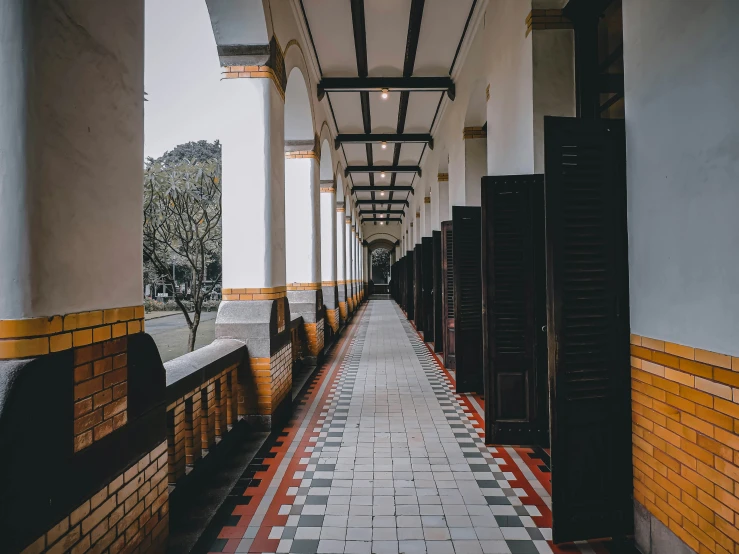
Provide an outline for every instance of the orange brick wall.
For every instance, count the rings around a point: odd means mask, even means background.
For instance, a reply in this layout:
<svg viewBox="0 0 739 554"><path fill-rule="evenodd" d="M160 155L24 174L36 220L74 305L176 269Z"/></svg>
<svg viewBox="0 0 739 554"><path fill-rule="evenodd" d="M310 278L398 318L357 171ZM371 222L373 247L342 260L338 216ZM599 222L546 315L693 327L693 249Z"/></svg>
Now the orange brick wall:
<svg viewBox="0 0 739 554"><path fill-rule="evenodd" d="M165 552L168 533L167 443L163 442L153 450L112 480L104 487L25 549L22 554L60 553L105 552L112 554L121 552L160 553Z"/></svg>
<svg viewBox="0 0 739 554"><path fill-rule="evenodd" d="M240 389L237 376L238 366L234 365L224 370L184 396L167 406L168 453L169 483L173 485L187 473L187 468L192 466L227 433L238 419L239 398L243 399L243 393Z"/></svg>
<svg viewBox="0 0 739 554"><path fill-rule="evenodd" d="M326 314L329 325L334 333L338 332L340 324L340 317L339 308L331 310L327 309Z"/></svg>
<svg viewBox="0 0 739 554"><path fill-rule="evenodd" d="M307 347L309 355L314 356L318 356L322 352L324 345L324 320L322 319L315 323L307 323L304 325L306 334Z"/></svg>
<svg viewBox="0 0 739 554"><path fill-rule="evenodd" d="M252 389L252 393L246 397L245 404L246 413L250 414L269 415L273 414L281 403L290 393L292 385L292 346L289 342L269 358L250 358L249 362L255 385Z"/></svg>
<svg viewBox="0 0 739 554"><path fill-rule="evenodd" d="M339 310L341 321L345 322L348 316L347 307L347 302L340 302L339 305Z"/></svg>
<svg viewBox="0 0 739 554"><path fill-rule="evenodd" d="M74 451L79 452L127 423L127 336L74 349Z"/></svg>
<svg viewBox="0 0 739 554"><path fill-rule="evenodd" d="M658 519L695 551L739 554L739 358L663 341L632 335L632 381L634 497Z"/></svg>

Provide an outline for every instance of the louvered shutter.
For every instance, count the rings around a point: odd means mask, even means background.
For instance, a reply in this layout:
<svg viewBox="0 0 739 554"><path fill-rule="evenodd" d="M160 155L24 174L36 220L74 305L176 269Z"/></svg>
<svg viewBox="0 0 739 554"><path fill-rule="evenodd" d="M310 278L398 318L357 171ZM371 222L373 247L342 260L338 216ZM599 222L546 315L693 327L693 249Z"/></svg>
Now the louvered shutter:
<svg viewBox="0 0 739 554"><path fill-rule="evenodd" d="M422 265L421 269L423 316L423 329L425 342L431 342L434 340L433 311L433 298L432 294L433 284L433 241L432 237L422 237Z"/></svg>
<svg viewBox="0 0 739 554"><path fill-rule="evenodd" d="M406 315L409 320L414 320L414 290L415 276L414 253L412 250L407 252L406 257L406 301Z"/></svg>
<svg viewBox="0 0 739 554"><path fill-rule="evenodd" d="M455 345L454 295L453 264L453 230L451 221L447 221L441 223L442 231L442 260L443 314L443 339L444 363L447 368L452 369L456 368Z"/></svg>
<svg viewBox="0 0 739 554"><path fill-rule="evenodd" d="M625 135L623 121L545 118L545 181L547 256L548 343L552 417L553 533L555 543L598 537L620 537L630 533L633 526L630 394L627 237L626 226Z"/></svg>
<svg viewBox="0 0 739 554"><path fill-rule="evenodd" d="M422 287L422 246L418 243L414 249L414 322L418 331L423 332L423 316Z"/></svg>
<svg viewBox="0 0 739 554"><path fill-rule="evenodd" d="M468 207L452 206L453 236L453 274L454 284L456 379L456 392L483 392L482 349L482 292L481 269L481 225L480 221L481 211L479 207Z"/></svg>
<svg viewBox="0 0 739 554"><path fill-rule="evenodd" d="M442 286L441 281L442 271L441 248L441 231L432 231L432 265L433 274L432 293L433 315L434 339L434 348L435 352L441 352L443 349L443 324L442 311L443 307L442 296Z"/></svg>
<svg viewBox="0 0 739 554"><path fill-rule="evenodd" d="M519 444L548 446L547 373L545 322L546 310L544 267L545 259L544 242L543 175L483 177L482 192L482 223L483 333L483 354L486 391L486 442L493 444Z"/></svg>

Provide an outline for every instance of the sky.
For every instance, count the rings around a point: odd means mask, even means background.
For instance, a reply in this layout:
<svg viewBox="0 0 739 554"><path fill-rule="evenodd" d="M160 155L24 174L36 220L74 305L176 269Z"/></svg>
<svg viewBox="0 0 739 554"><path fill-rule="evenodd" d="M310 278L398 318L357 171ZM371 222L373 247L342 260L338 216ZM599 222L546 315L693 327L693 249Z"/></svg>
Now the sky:
<svg viewBox="0 0 739 554"><path fill-rule="evenodd" d="M145 104L145 156L157 157L181 143L205 139L211 141L218 139L220 134L219 123L223 121L222 110L223 102L219 102L221 70L206 4L203 0L146 0L145 89L148 100Z"/></svg>

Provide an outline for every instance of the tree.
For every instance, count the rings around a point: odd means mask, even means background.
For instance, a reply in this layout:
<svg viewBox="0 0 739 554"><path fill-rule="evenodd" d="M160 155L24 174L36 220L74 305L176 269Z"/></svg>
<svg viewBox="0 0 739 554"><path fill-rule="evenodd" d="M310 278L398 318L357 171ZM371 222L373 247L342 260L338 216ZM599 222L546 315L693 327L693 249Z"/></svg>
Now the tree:
<svg viewBox="0 0 739 554"><path fill-rule="evenodd" d="M383 278L386 283L390 272L390 254L388 250L384 248L378 248L373 251L371 256L373 272L374 273L375 267Z"/></svg>
<svg viewBox="0 0 739 554"><path fill-rule="evenodd" d="M219 142L198 141L180 145L156 159L149 158L146 163L144 185L144 234L143 247L145 259L161 277L164 281L172 286L175 301L183 313L189 328L188 351L193 351L203 305L220 280L220 261L222 240L221 219L221 150ZM182 292L176 289L174 278L170 270L173 264L187 268L191 276L191 292L194 309L191 316L184 302L187 291ZM219 272L210 285L206 287L207 271L210 266L218 267Z"/></svg>

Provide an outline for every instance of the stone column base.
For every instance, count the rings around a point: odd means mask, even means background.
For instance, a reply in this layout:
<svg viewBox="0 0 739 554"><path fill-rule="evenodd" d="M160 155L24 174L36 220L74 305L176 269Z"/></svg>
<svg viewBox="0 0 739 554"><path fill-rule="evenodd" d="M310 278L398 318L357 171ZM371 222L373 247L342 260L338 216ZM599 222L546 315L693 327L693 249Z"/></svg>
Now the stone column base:
<svg viewBox="0 0 739 554"><path fill-rule="evenodd" d="M286 297L269 300L235 301L222 301L216 321L216 338L227 338L239 340L246 344L249 358L249 364L240 381L239 412L255 429L271 430L282 426L291 413L292 407L291 391L292 387L292 348L289 329L290 307Z"/></svg>
<svg viewBox="0 0 739 554"><path fill-rule="evenodd" d="M340 308L329 310L328 308L326 311L326 317L329 325L335 334L338 332L340 325Z"/></svg>
<svg viewBox="0 0 739 554"><path fill-rule="evenodd" d="M292 317L302 317L307 341L307 350L306 362L310 365L318 364L318 358L322 355L324 347L324 315L323 290L317 290L288 290L287 295L290 305Z"/></svg>

